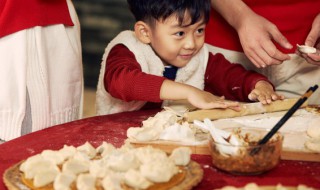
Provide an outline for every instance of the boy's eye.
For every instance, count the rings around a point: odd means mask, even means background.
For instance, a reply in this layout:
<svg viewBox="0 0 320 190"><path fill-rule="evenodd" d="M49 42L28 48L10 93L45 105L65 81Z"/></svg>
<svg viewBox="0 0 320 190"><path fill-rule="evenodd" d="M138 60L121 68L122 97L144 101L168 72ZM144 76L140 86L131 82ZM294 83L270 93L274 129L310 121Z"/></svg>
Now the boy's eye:
<svg viewBox="0 0 320 190"><path fill-rule="evenodd" d="M198 33L200 34L204 32L204 28L201 28L197 30L197 34Z"/></svg>
<svg viewBox="0 0 320 190"><path fill-rule="evenodd" d="M175 33L175 35L180 37L184 35L184 32L180 31L180 32Z"/></svg>

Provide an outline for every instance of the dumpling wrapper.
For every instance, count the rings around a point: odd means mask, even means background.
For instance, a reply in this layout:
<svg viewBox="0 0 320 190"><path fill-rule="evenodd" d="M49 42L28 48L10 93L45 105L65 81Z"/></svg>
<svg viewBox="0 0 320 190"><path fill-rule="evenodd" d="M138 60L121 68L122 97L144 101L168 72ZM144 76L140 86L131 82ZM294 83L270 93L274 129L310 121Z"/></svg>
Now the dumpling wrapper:
<svg viewBox="0 0 320 190"><path fill-rule="evenodd" d="M308 54L309 53L316 53L316 48L305 45L301 45L297 44L298 49L300 52Z"/></svg>

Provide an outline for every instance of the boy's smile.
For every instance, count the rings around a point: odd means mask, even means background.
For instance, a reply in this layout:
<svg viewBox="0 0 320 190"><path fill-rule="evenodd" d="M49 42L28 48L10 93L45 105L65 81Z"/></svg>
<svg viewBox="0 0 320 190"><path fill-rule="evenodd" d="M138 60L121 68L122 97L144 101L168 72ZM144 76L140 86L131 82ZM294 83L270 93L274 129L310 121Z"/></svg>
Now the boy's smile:
<svg viewBox="0 0 320 190"><path fill-rule="evenodd" d="M185 18L181 25L176 15L171 16L165 20L156 21L156 23L151 29L150 35L149 37L151 46L158 56L162 59L165 64L173 65L177 67L182 67L186 66L193 56L197 54L204 44L205 24L203 19L190 26L191 19L188 13L186 11Z"/></svg>

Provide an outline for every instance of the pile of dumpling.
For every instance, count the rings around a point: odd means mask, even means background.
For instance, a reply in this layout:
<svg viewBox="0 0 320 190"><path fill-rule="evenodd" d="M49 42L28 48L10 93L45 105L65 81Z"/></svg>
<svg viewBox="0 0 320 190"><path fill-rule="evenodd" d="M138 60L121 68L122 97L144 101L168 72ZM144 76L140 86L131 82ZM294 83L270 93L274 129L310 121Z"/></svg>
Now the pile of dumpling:
<svg viewBox="0 0 320 190"><path fill-rule="evenodd" d="M204 132L200 128L183 120L183 117L178 114L173 110L169 108L165 108L165 110L157 113L155 116L150 117L142 122L142 127L130 127L127 131L127 136L130 140L134 140L140 142L160 140L164 140L173 141L190 144L194 144L201 143L204 139L198 139L196 134Z"/></svg>
<svg viewBox="0 0 320 190"><path fill-rule="evenodd" d="M191 150L188 148L176 148L169 157L164 151L149 146L137 148L133 148L127 143L120 148L116 148L111 144L104 142L98 147L94 148L90 143L86 143L78 147L64 145L63 149L57 150L45 150L41 153L33 156L29 158L20 165L20 169L24 174L24 178L33 180L34 187L42 187L52 183L54 189L70 189L71 184L75 184L77 189L95 189L97 184L105 189L112 190L119 190L123 189L123 184L131 187L135 189L145 189L155 183L167 182L176 174L180 171L178 166L186 166L190 161Z"/></svg>

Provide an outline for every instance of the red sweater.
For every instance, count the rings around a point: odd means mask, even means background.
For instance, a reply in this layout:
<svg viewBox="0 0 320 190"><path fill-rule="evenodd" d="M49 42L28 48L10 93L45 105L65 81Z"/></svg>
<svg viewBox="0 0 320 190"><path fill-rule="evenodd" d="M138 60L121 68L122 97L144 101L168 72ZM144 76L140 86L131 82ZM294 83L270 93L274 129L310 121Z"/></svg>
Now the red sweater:
<svg viewBox="0 0 320 190"><path fill-rule="evenodd" d="M74 26L70 16L66 0L0 0L0 38L18 31L30 28L36 26L45 26L55 24L64 24L70 26Z"/></svg>
<svg viewBox="0 0 320 190"><path fill-rule="evenodd" d="M262 16L268 20L275 24L282 33L289 41L293 45L300 44L304 44L306 38L311 28L312 23L316 15L320 13L320 0L263 0L265 1L257 0L242 0L256 13ZM206 42L215 46L223 48L243 52L237 32L222 18L216 11L212 10L210 19L208 24L206 28ZM282 51L286 53L294 53L295 49L287 50L283 48L276 44L278 48Z"/></svg>
<svg viewBox="0 0 320 190"><path fill-rule="evenodd" d="M123 45L116 45L110 52L106 62L106 68L104 76L104 84L105 88L113 97L127 101L138 100L150 102L161 102L160 95L160 89L163 82L166 78L149 74L143 72L133 53ZM219 54L214 55L210 53L205 75L205 90L219 96L225 96L228 100L249 101L247 97L258 81L262 80L269 81L263 75L245 70L240 64L232 64L225 59L223 55Z"/></svg>

